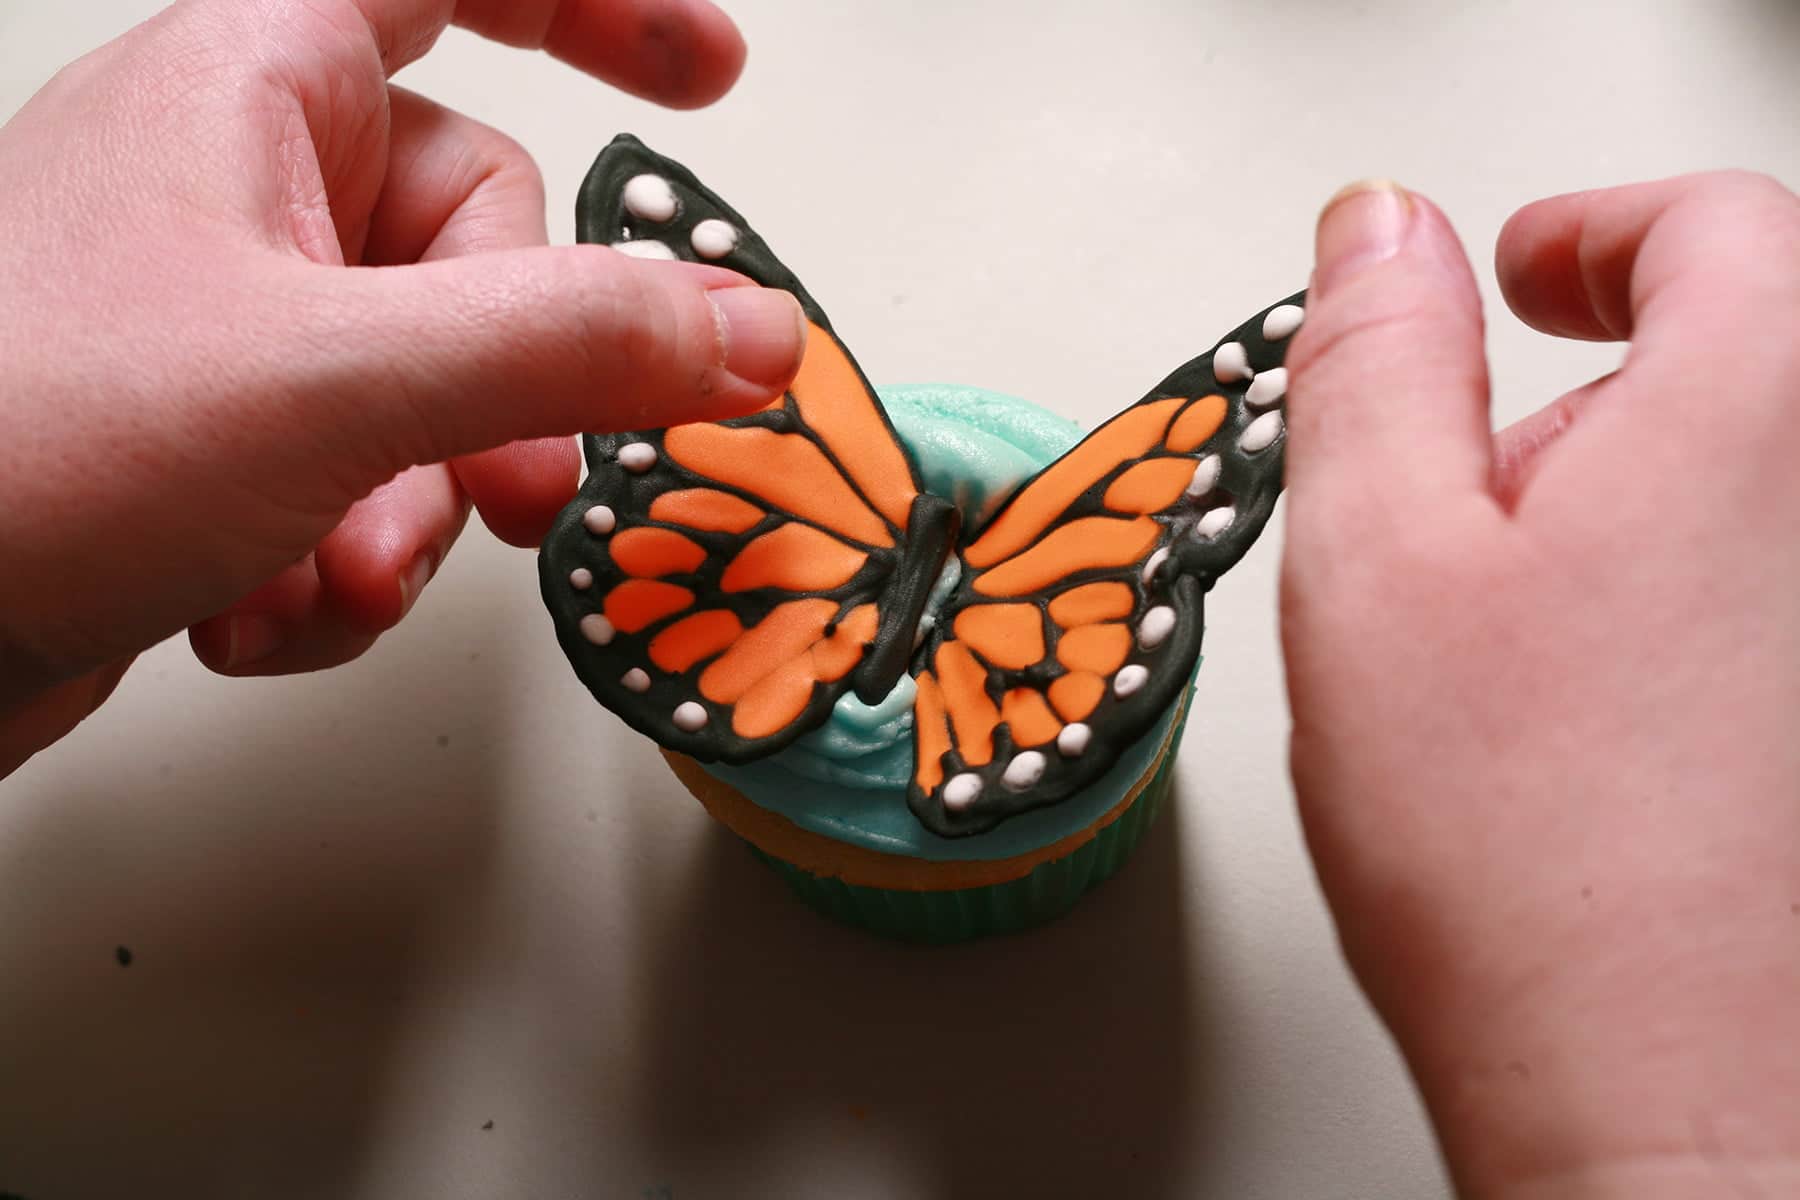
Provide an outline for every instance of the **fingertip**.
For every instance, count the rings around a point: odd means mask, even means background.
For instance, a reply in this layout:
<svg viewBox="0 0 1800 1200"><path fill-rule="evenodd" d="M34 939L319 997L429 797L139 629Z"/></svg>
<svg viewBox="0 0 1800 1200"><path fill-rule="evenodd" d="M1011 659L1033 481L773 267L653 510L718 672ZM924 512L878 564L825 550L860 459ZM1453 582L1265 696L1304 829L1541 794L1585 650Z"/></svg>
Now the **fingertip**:
<svg viewBox="0 0 1800 1200"><path fill-rule="evenodd" d="M430 577L431 562L428 552L409 553L398 536L364 543L355 535L345 535L341 528L320 544L316 557L321 584L326 596L325 603L334 621L356 635L376 635L398 624ZM426 565L421 578L418 563Z"/></svg>
<svg viewBox="0 0 1800 1200"><path fill-rule="evenodd" d="M1496 241L1494 261L1497 281L1505 303L1520 320L1544 333L1572 339L1606 341L1624 336L1623 328L1613 328L1612 320L1629 320L1623 315L1604 312L1605 298L1594 291L1590 282L1596 271L1612 271L1612 266L1581 245L1583 214L1589 193L1573 193L1534 202L1521 208L1506 221Z"/></svg>
<svg viewBox="0 0 1800 1200"><path fill-rule="evenodd" d="M225 611L192 625L188 631L189 644L197 659L210 670L220 675L235 676L279 673L278 662L290 648L297 631L303 628L320 603L321 591L314 556L310 554L273 577Z"/></svg>
<svg viewBox="0 0 1800 1200"><path fill-rule="evenodd" d="M605 5L566 0L559 6L557 23L542 39L550 53L635 95L675 109L696 109L712 103L729 91L740 75L747 53L744 39L732 19L708 0L675 0L671 2Z"/></svg>
<svg viewBox="0 0 1800 1200"><path fill-rule="evenodd" d="M1401 282L1416 285L1433 281L1463 297L1475 295L1472 271L1458 235L1444 212L1430 198L1383 177L1354 181L1335 194L1322 209L1315 232L1315 267L1309 293L1313 306L1342 290L1376 288L1389 293Z"/></svg>
<svg viewBox="0 0 1800 1200"><path fill-rule="evenodd" d="M1522 317L1521 305L1529 301L1529 282L1533 272L1530 265L1534 250L1531 228L1533 220L1531 210L1535 205L1528 205L1516 211L1506 220L1496 238L1494 254L1494 266L1497 282L1503 299L1511 310Z"/></svg>
<svg viewBox="0 0 1800 1200"><path fill-rule="evenodd" d="M1417 211L1411 193L1390 179L1370 178L1349 183L1330 198L1322 209L1315 228L1315 272L1310 292L1317 301L1351 278L1395 256L1406 239Z"/></svg>
<svg viewBox="0 0 1800 1200"><path fill-rule="evenodd" d="M724 11L709 3L693 4L689 20L693 27L683 55L680 39L676 40L666 68L660 98L667 107L683 110L701 108L716 102L729 92L741 76L747 57L747 45L736 23ZM661 33L649 33L650 40L661 40Z"/></svg>
<svg viewBox="0 0 1800 1200"><path fill-rule="evenodd" d="M754 399L765 402L782 394L798 372L803 361L808 335L806 318L795 296L778 289L753 287L729 287L708 291L722 348L721 367L743 386L745 404ZM738 396L722 397L735 404Z"/></svg>
<svg viewBox="0 0 1800 1200"><path fill-rule="evenodd" d="M320 578L325 592L324 610L331 624L356 638L377 636L398 625L413 608L434 575L444 555L430 545L406 553L400 546L378 547L359 545L344 537L336 549L322 544L318 554Z"/></svg>
<svg viewBox="0 0 1800 1200"><path fill-rule="evenodd" d="M200 663L213 673L230 678L255 678L304 673L340 666L359 658L376 644L379 635L346 629L323 615L296 623L262 613L236 612L218 615L189 628L189 644Z"/></svg>
<svg viewBox="0 0 1800 1200"><path fill-rule="evenodd" d="M454 460L451 466L489 531L506 544L528 549L538 547L555 518L577 491L580 463L578 444L571 438L560 437L510 443L495 450Z"/></svg>
<svg viewBox="0 0 1800 1200"><path fill-rule="evenodd" d="M808 339L808 323L799 301L788 291L763 287L727 271L700 272L690 264L638 259L611 253L611 270L630 275L631 300L622 311L617 294L603 289L592 295L605 314L591 323L607 345L589 348L589 362L608 361L608 386L587 398L604 397L608 405L579 428L594 432L665 427L686 422L720 420L753 412L779 401L801 368Z"/></svg>
<svg viewBox="0 0 1800 1200"><path fill-rule="evenodd" d="M288 637L284 622L271 614L254 612L230 612L204 621L189 629L190 646L203 665L218 674L230 675L252 673L251 669L273 656L287 643Z"/></svg>
<svg viewBox="0 0 1800 1200"><path fill-rule="evenodd" d="M315 671L343 665L365 654L379 640L376 633L351 627L322 583L315 554L298 561L225 611L189 627L189 644L201 664L218 675L236 678L266 677Z"/></svg>
<svg viewBox="0 0 1800 1200"><path fill-rule="evenodd" d="M187 631L190 647L197 660L210 671L220 674L226 674L230 666L230 650L231 644L230 619L229 615L217 615L192 625Z"/></svg>
<svg viewBox="0 0 1800 1200"><path fill-rule="evenodd" d="M436 465L406 471L354 505L334 530L321 541L314 555L325 609L335 624L355 636L373 636L397 625L415 603L454 542L466 519L469 505L451 469Z"/></svg>

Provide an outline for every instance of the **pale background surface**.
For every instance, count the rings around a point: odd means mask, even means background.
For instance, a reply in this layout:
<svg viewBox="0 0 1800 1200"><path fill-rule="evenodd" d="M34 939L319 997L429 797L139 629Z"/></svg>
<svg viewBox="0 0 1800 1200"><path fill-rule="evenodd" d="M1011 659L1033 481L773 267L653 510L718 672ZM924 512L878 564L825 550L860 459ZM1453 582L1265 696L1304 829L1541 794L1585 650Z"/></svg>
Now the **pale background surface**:
<svg viewBox="0 0 1800 1200"><path fill-rule="evenodd" d="M176 643L146 655L102 714L0 786L0 1186L39 1200L105 1196L614 1197L1002 1196L1443 1197L1447 1186L1400 1064L1341 966L1292 813L1275 612L1281 522L1209 603L1209 648L1172 814L1129 869L1065 922L1028 936L951 951L898 948L825 924L712 828L644 743L589 701L560 656L537 598L533 559L472 530L406 624L355 666L320 677L254 683L212 678ZM555 63L453 34L403 82L513 133L543 164L556 240L569 240L574 189L597 148L621 128L686 161L746 213L816 293L877 381L960 381L1021 394L1093 424L1251 312L1305 282L1314 211L1346 179L1389 174L1439 199L1471 243L1492 314L1498 418L1509 420L1615 362L1615 349L1555 345L1517 326L1497 302L1488 251L1507 213L1540 194L1714 166L1751 165L1800 185L1800 9L1781 0L1500 0L876 4L746 0L731 5L753 48L741 87L716 109L676 115L618 96ZM54 69L157 7L127 0L44 6L8 0L0 9L0 115L12 112Z"/></svg>

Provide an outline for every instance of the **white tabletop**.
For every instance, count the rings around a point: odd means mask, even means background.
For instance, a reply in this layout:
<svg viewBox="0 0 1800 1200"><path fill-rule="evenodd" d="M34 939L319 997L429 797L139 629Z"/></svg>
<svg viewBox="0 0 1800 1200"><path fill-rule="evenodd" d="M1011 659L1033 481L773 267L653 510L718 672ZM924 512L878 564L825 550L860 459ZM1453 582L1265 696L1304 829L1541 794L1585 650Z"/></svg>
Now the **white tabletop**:
<svg viewBox="0 0 1800 1200"><path fill-rule="evenodd" d="M0 785L0 1187L40 1200L110 1196L423 1197L1442 1197L1448 1186L1398 1058L1341 964L1293 814L1275 610L1281 519L1213 596L1197 711L1180 758L1176 805L1132 864L1065 921L1026 936L936 951L888 945L817 918L707 820L644 742L591 702L562 659L537 596L534 560L473 528L409 620L354 666L311 678L237 682L209 676L178 641L146 654L102 713ZM553 237L569 241L574 190L596 150L621 129L686 162L745 213L815 293L878 382L960 381L1023 395L1091 425L1250 313L1305 283L1316 208L1349 178L1387 174L1438 199L1470 242L1490 305L1498 419L1509 420L1617 361L1617 349L1552 344L1506 316L1492 285L1492 239L1512 208L1541 194L1715 166L1753 166L1800 185L1800 10L1785 0L1445 3L1405 0L894 4L745 0L732 6L752 47L742 85L717 108L680 115L622 97L552 62L453 33L402 81L508 131L538 156L549 185ZM57 66L155 9L145 0L0 7L0 115L14 110Z"/></svg>

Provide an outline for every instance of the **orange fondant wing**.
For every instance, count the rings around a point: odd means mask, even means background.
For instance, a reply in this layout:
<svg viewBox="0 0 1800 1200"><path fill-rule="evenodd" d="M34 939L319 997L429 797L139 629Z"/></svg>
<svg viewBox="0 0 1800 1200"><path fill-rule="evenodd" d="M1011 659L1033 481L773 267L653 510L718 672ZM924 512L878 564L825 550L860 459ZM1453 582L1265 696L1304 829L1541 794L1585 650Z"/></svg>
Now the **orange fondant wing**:
<svg viewBox="0 0 1800 1200"><path fill-rule="evenodd" d="M1302 317L1302 295L1257 314L1207 354L1189 362L1021 487L962 548L960 578L921 650L915 718L915 774L908 801L925 825L946 836L981 832L1011 815L1062 800L1097 780L1174 705L1193 672L1201 645L1203 594L1249 548L1269 517L1281 486L1285 345Z"/></svg>
<svg viewBox="0 0 1800 1200"><path fill-rule="evenodd" d="M706 760L745 761L771 752L822 722L844 690L888 687L904 671L910 647L877 663L868 651L879 635L918 618L920 573L935 576L951 546L950 505L920 495L919 480L873 391L818 305L743 218L680 166L625 136L603 151L583 188L578 209L579 237L637 255L717 264L797 295L810 324L807 354L786 396L759 412L725 421L584 438L589 477L544 544L540 581L565 651L592 693L631 724L667 746Z"/></svg>

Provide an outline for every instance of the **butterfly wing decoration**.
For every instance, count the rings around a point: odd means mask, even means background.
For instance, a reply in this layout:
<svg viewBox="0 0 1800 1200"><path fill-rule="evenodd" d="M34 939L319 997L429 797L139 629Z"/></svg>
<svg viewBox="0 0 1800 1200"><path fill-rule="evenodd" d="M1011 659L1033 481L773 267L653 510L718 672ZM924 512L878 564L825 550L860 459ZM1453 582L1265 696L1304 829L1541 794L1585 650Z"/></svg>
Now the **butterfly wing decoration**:
<svg viewBox="0 0 1800 1200"><path fill-rule="evenodd" d="M1285 340L1297 325L1302 294L1256 315L1209 352L1184 365L1021 487L960 552L961 576L922 650L915 710L915 772L907 801L924 825L946 836L979 832L1018 812L1058 802L1094 781L1175 702L1188 680L1202 644L1204 593L1248 550L1269 518L1281 487Z"/></svg>
<svg viewBox="0 0 1800 1200"><path fill-rule="evenodd" d="M578 674L600 701L662 745L705 761L743 762L771 753L825 720L838 697L851 687L877 701L905 671L912 646L896 632L916 623L957 530L957 510L946 500L926 494L880 403L818 306L737 212L681 167L624 134L603 152L583 186L578 207L578 236L640 255L716 263L797 295L812 328L800 373L782 399L757 413L716 423L689 423L665 430L587 436L582 441L589 474L578 499L561 513L540 556L540 581L562 645Z"/></svg>
<svg viewBox="0 0 1800 1200"><path fill-rule="evenodd" d="M812 327L802 370L782 400L743 418L583 439L589 476L544 543L539 578L562 645L581 679L601 702L666 747L705 761L745 762L774 752L824 722L847 690L873 704L907 673L915 678L915 772L907 802L924 825L945 837L980 833L1016 813L1060 801L1098 778L1179 697L1201 648L1203 595L1262 531L1281 488L1285 341L1301 321L1303 295L1266 309L1028 481L978 530L961 531L954 505L928 494L867 381L815 301L740 215L681 166L622 134L598 157L578 201L579 238L644 256L716 263L796 295ZM951 586L939 614L925 612L938 583Z"/></svg>

